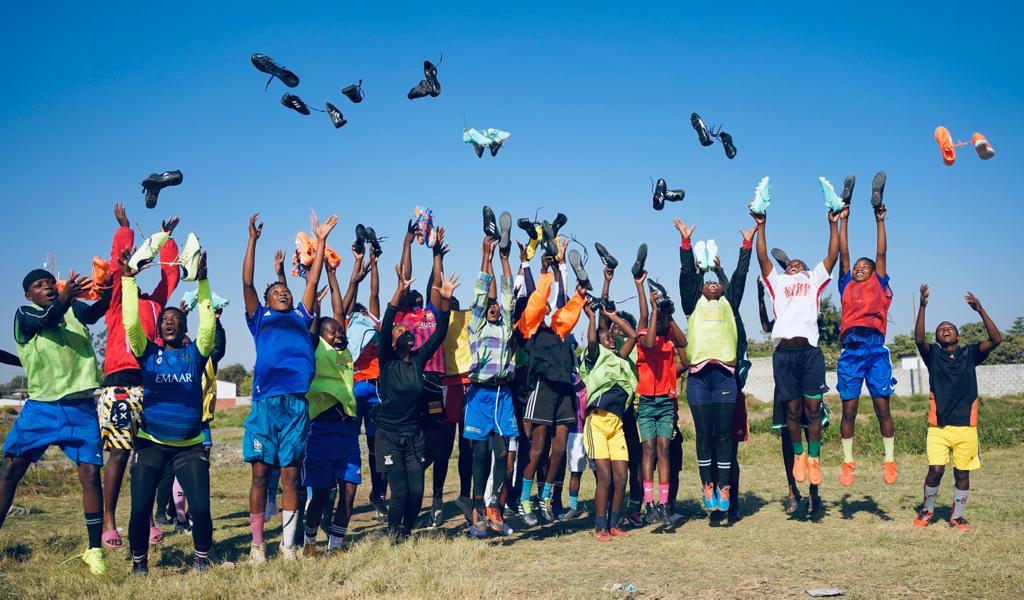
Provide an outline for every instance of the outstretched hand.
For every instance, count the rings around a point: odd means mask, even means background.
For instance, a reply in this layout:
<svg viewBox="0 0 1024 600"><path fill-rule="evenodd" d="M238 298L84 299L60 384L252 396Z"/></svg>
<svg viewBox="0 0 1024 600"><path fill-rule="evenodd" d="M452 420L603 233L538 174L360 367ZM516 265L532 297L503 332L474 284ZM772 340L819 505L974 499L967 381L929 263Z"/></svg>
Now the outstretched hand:
<svg viewBox="0 0 1024 600"><path fill-rule="evenodd" d="M439 273L438 276L439 285L435 285L434 289L439 291L441 298L449 301L453 295L454 290L458 288L460 284L458 275L454 274L446 280L443 273Z"/></svg>
<svg viewBox="0 0 1024 600"><path fill-rule="evenodd" d="M520 240L515 240L519 250L519 259L521 263L525 263L528 261L527 252L527 248Z"/></svg>
<svg viewBox="0 0 1024 600"><path fill-rule="evenodd" d="M130 223L128 219L124 205L120 203L114 203L114 214L116 222L122 227L130 227Z"/></svg>
<svg viewBox="0 0 1024 600"><path fill-rule="evenodd" d="M76 271L71 270L68 275L63 291L59 294L59 298L65 305L79 294L89 289L92 285L91 279L84 275L80 275Z"/></svg>
<svg viewBox="0 0 1024 600"><path fill-rule="evenodd" d="M564 264L566 251L568 245L565 241L565 238L561 236L556 236L555 241L558 251L556 255L556 259L559 264Z"/></svg>
<svg viewBox="0 0 1024 600"><path fill-rule="evenodd" d="M644 270L634 279L636 283L637 284L642 286L643 284L646 280L648 275L646 270Z"/></svg>
<svg viewBox="0 0 1024 600"><path fill-rule="evenodd" d="M766 223L766 213L757 214L750 210L750 215L758 226L762 225Z"/></svg>
<svg viewBox="0 0 1024 600"><path fill-rule="evenodd" d="M143 270L153 263L148 263L139 269L132 268L129 264L131 257L136 250L135 248L125 248L118 258L118 263L121 268L123 276L134 277L142 270ZM69 276L69 281L71 280L71 276Z"/></svg>
<svg viewBox="0 0 1024 600"><path fill-rule="evenodd" d="M252 240L257 240L261 235L264 224L260 221L257 225L257 220L260 214L258 211L249 218L249 238Z"/></svg>
<svg viewBox="0 0 1024 600"><path fill-rule="evenodd" d="M169 219L165 220L161 222L161 227L162 231L167 233L171 235L178 224L179 224L180 220L178 216L174 216Z"/></svg>
<svg viewBox="0 0 1024 600"><path fill-rule="evenodd" d="M842 216L842 211L838 212L832 212L830 210L827 214L828 221L831 223L838 223Z"/></svg>
<svg viewBox="0 0 1024 600"><path fill-rule="evenodd" d="M926 284L922 284L920 287L920 306L923 307L927 306L929 299L929 286Z"/></svg>
<svg viewBox="0 0 1024 600"><path fill-rule="evenodd" d="M696 225L688 227L678 218L674 218L674 225L684 239L689 239L692 235L695 230Z"/></svg>
<svg viewBox="0 0 1024 600"><path fill-rule="evenodd" d="M397 277L397 286L400 291L403 294L409 290L416 279L411 277L407 278L403 275L401 265L396 265L395 270Z"/></svg>
<svg viewBox="0 0 1024 600"><path fill-rule="evenodd" d="M976 297L969 290L965 296L965 300L972 310L979 312L982 310L982 306L980 300Z"/></svg>
<svg viewBox="0 0 1024 600"><path fill-rule="evenodd" d="M614 275L614 269L606 266L603 270L604 280L607 282L612 282Z"/></svg>
<svg viewBox="0 0 1024 600"><path fill-rule="evenodd" d="M758 228L756 225L746 230L740 229L739 232L740 232L744 242L751 242L756 234Z"/></svg>
<svg viewBox="0 0 1024 600"><path fill-rule="evenodd" d="M286 256L284 250L279 249L275 252L274 261L275 273L279 275L284 274L284 262Z"/></svg>
<svg viewBox="0 0 1024 600"><path fill-rule="evenodd" d="M884 222L887 214L887 209L884 204L880 204L874 208L874 215L877 222Z"/></svg>
<svg viewBox="0 0 1024 600"><path fill-rule="evenodd" d="M338 222L338 218L337 215L331 215L325 222L321 223L317 217L314 211L311 211L311 221L313 225L313 230L318 240L325 241Z"/></svg>

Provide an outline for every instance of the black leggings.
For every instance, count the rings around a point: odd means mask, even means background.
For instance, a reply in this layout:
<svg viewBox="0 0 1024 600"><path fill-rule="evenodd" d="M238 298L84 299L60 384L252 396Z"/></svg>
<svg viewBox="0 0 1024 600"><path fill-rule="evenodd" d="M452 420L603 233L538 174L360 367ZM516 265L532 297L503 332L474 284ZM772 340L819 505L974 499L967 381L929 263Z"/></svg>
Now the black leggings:
<svg viewBox="0 0 1024 600"><path fill-rule="evenodd" d="M473 460L473 498L476 503L483 502L488 477L492 477L494 497L498 497L505 480L507 465L507 454L508 444L504 437L496 433L492 433L487 440L471 440Z"/></svg>
<svg viewBox="0 0 1024 600"><path fill-rule="evenodd" d="M426 444L426 466L433 465L432 490L432 496L435 501L441 501L443 497L444 486L455 441L456 424L438 420L428 424L424 428L424 432Z"/></svg>
<svg viewBox="0 0 1024 600"><path fill-rule="evenodd" d="M394 434L378 430L376 437L378 464L387 480L391 492L388 504L388 530L391 535L406 535L414 528L421 507L424 493L425 449L425 437L423 431L409 434Z"/></svg>
<svg viewBox="0 0 1024 600"><path fill-rule="evenodd" d="M702 485L713 484L728 485L731 479L731 467L735 457L733 453L733 431L736 409L735 403L715 403L711 404L690 405L696 431L696 452L699 472ZM714 472L717 465L717 480Z"/></svg>
<svg viewBox="0 0 1024 600"><path fill-rule="evenodd" d="M172 464L173 474L178 480L185 494L193 521L192 534L196 553L208 553L212 545L212 520L210 506L210 485L209 462L201 444L183 447L173 447L138 438L131 470L131 512L128 535L133 557L143 557L148 555L150 518L153 513L156 493L168 463Z"/></svg>
<svg viewBox="0 0 1024 600"><path fill-rule="evenodd" d="M317 529L325 519L330 519L330 525L325 528L331 536L343 537L346 535L352 511L357 488L357 484L339 481L338 485L337 504L332 517L330 513L330 489L314 489L310 500L305 510L305 525L307 534L311 531L314 536Z"/></svg>
<svg viewBox="0 0 1024 600"><path fill-rule="evenodd" d="M636 419L636 408L630 407L622 416L624 433L628 456L628 472L629 498L633 501L639 503L643 501L643 490L640 478L642 450Z"/></svg>

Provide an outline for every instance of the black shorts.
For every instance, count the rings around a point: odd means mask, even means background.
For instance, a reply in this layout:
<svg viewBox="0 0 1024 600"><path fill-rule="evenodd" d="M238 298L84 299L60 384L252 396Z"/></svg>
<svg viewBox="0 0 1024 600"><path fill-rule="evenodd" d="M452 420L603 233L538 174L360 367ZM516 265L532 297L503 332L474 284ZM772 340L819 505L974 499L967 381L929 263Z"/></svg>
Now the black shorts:
<svg viewBox="0 0 1024 600"><path fill-rule="evenodd" d="M135 449L132 460L132 467L141 466L156 468L162 473L167 468L174 470L181 469L184 465L192 463L202 463L209 469L209 459L202 444L180 447L161 444L141 437L136 439Z"/></svg>
<svg viewBox="0 0 1024 600"><path fill-rule="evenodd" d="M524 412L524 421L532 423L545 425L560 424L575 424L577 420L575 408L575 392L572 384L551 382L541 379L536 382L533 389Z"/></svg>
<svg viewBox="0 0 1024 600"><path fill-rule="evenodd" d="M412 471L425 469L425 437L422 431L410 434L395 434L377 429L375 440L376 468L378 472L383 473L395 470L403 470Z"/></svg>
<svg viewBox="0 0 1024 600"><path fill-rule="evenodd" d="M828 391L825 379L825 364L823 354L820 348L808 345L802 348L792 348L776 347L773 356L773 371L775 386L775 400L783 403L804 397L820 397Z"/></svg>

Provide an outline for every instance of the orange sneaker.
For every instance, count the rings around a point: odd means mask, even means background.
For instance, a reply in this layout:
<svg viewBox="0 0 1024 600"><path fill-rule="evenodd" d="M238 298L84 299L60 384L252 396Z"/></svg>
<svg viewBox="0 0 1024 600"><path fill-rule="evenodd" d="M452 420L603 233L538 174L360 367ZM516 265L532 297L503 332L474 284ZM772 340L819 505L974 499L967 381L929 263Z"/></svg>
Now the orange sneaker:
<svg viewBox="0 0 1024 600"><path fill-rule="evenodd" d="M924 528L928 526L933 519L934 515L933 512L923 509L922 509L914 520L913 522L914 526L920 528Z"/></svg>
<svg viewBox="0 0 1024 600"><path fill-rule="evenodd" d="M883 469L883 480L885 484L893 485L897 482L898 476L898 469L894 461L886 461L882 463Z"/></svg>
<svg viewBox="0 0 1024 600"><path fill-rule="evenodd" d="M856 469L856 463L852 461L842 463L840 478L839 476L839 481L842 486L847 487L852 486L855 480L854 473Z"/></svg>
<svg viewBox="0 0 1024 600"><path fill-rule="evenodd" d="M325 247L325 251L324 258L325 262L333 269L337 269L341 263L341 258L336 252L336 251L329 247Z"/></svg>
<svg viewBox="0 0 1024 600"><path fill-rule="evenodd" d="M807 478L808 455L805 453L803 454L794 456L794 464L792 470L793 477L797 483L803 483Z"/></svg>
<svg viewBox="0 0 1024 600"><path fill-rule="evenodd" d="M949 522L950 527L956 529L960 531L970 531L971 527L967 521L963 517L959 517L951 520Z"/></svg>
<svg viewBox="0 0 1024 600"><path fill-rule="evenodd" d="M822 475L820 467L820 461L818 457L807 458L807 466L808 478L811 485L820 485L822 482Z"/></svg>
<svg viewBox="0 0 1024 600"><path fill-rule="evenodd" d="M620 529L616 527L611 527L608 531L609 535L616 537L629 537L631 534L628 532Z"/></svg>
<svg viewBox="0 0 1024 600"><path fill-rule="evenodd" d="M601 530L595 532L595 536L598 542L610 542L613 538L607 530Z"/></svg>
<svg viewBox="0 0 1024 600"><path fill-rule="evenodd" d="M938 126L935 131L935 138L940 147L944 163L948 166L953 165L956 159L956 151L949 130L942 126Z"/></svg>
<svg viewBox="0 0 1024 600"><path fill-rule="evenodd" d="M977 132L975 132L972 137L972 141L979 156L983 160L991 159L995 154L995 150L983 135Z"/></svg>

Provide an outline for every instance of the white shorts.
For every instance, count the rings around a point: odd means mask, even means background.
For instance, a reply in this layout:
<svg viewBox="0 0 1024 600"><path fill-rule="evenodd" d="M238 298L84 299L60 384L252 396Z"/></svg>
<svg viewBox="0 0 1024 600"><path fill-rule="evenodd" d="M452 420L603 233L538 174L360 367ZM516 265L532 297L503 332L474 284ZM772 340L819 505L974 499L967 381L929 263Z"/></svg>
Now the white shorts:
<svg viewBox="0 0 1024 600"><path fill-rule="evenodd" d="M571 473L576 473L583 472L587 466L587 458L584 447L584 435L581 433L576 433L570 432L568 435L567 446L568 468Z"/></svg>

